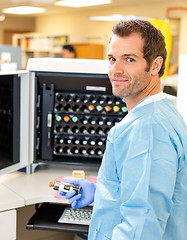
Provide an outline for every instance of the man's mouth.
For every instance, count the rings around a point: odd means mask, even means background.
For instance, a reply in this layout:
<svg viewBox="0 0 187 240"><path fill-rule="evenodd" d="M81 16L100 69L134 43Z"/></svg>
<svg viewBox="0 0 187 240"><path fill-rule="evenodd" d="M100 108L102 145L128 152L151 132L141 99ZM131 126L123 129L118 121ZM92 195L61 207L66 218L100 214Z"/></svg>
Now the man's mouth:
<svg viewBox="0 0 187 240"><path fill-rule="evenodd" d="M112 79L112 83L116 84L120 84L128 81L127 79L119 79L115 78L117 79Z"/></svg>

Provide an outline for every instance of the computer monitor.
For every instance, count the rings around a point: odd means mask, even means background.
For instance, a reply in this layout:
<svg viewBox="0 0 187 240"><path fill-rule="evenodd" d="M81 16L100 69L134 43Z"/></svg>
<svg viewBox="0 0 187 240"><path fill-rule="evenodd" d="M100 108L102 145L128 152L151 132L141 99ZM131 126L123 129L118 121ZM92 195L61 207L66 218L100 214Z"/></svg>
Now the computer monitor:
<svg viewBox="0 0 187 240"><path fill-rule="evenodd" d="M16 170L25 166L29 164L28 153L28 135L29 127L28 129L29 119L29 84L28 73L25 71L19 71L21 72L7 73L0 73L0 175Z"/></svg>

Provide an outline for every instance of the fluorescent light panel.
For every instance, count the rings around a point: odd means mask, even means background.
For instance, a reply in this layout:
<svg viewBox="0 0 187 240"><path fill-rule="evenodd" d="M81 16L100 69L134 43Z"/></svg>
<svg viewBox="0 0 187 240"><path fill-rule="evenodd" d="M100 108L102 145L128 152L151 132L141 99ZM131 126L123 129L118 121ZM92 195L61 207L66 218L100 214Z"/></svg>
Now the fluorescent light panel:
<svg viewBox="0 0 187 240"><path fill-rule="evenodd" d="M137 16L132 15L126 16L118 14L113 14L115 15L103 16L94 16L87 18L91 21L120 21L135 20L139 19L143 20L147 20L149 18L145 17Z"/></svg>
<svg viewBox="0 0 187 240"><path fill-rule="evenodd" d="M21 5L26 3L26 2L30 4L36 3L39 4L41 3L42 5L43 3L46 4L52 3L55 1L53 0L10 0L12 3L18 5L18 4Z"/></svg>
<svg viewBox="0 0 187 240"><path fill-rule="evenodd" d="M111 0L62 0L64 1L59 1L55 2L55 5L61 6L74 7L76 8L81 7L85 7L98 5L109 4L111 3Z"/></svg>
<svg viewBox="0 0 187 240"><path fill-rule="evenodd" d="M42 8L27 6L18 6L20 7L9 8L3 9L3 13L15 14L19 14L22 15L27 14L40 13L46 11L44 10L46 9Z"/></svg>

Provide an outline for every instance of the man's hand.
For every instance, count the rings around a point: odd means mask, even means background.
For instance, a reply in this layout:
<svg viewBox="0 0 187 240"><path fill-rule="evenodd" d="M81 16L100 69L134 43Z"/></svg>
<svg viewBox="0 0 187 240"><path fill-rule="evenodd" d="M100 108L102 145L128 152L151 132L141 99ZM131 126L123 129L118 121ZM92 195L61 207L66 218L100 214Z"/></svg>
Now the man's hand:
<svg viewBox="0 0 187 240"><path fill-rule="evenodd" d="M83 179L73 179L75 180L70 180L66 182L74 185L82 187L81 188L80 193L76 195L75 196L76 192L73 190L67 193L67 194L63 192L59 192L59 195L64 196L65 196L67 200L68 198L70 205L71 203L71 207L75 209L76 208L81 208L86 206L90 204L94 201L94 197L96 188L96 185L93 183L87 180Z"/></svg>

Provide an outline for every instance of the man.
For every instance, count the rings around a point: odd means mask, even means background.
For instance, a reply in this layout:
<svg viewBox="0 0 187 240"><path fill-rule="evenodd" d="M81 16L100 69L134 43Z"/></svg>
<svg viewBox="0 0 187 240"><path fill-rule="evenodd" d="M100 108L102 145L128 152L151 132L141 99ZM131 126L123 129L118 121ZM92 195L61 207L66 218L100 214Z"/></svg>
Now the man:
<svg viewBox="0 0 187 240"><path fill-rule="evenodd" d="M127 105L128 115L119 123L111 129L107 139L106 149L99 172L96 193L94 184L84 180L70 181L82 187L80 194L74 196L73 192L69 192L66 196L74 208L86 206L94 200L94 208L89 230L89 240L157 240L185 240L187 235L187 127L173 104L161 91L160 77L164 74L166 55L165 42L162 33L147 21L136 20L120 22L114 27L108 51L109 67L109 75L114 95L123 98Z"/></svg>
<svg viewBox="0 0 187 240"><path fill-rule="evenodd" d="M76 52L73 46L71 45L64 45L62 48L62 57L65 58L76 58Z"/></svg>

